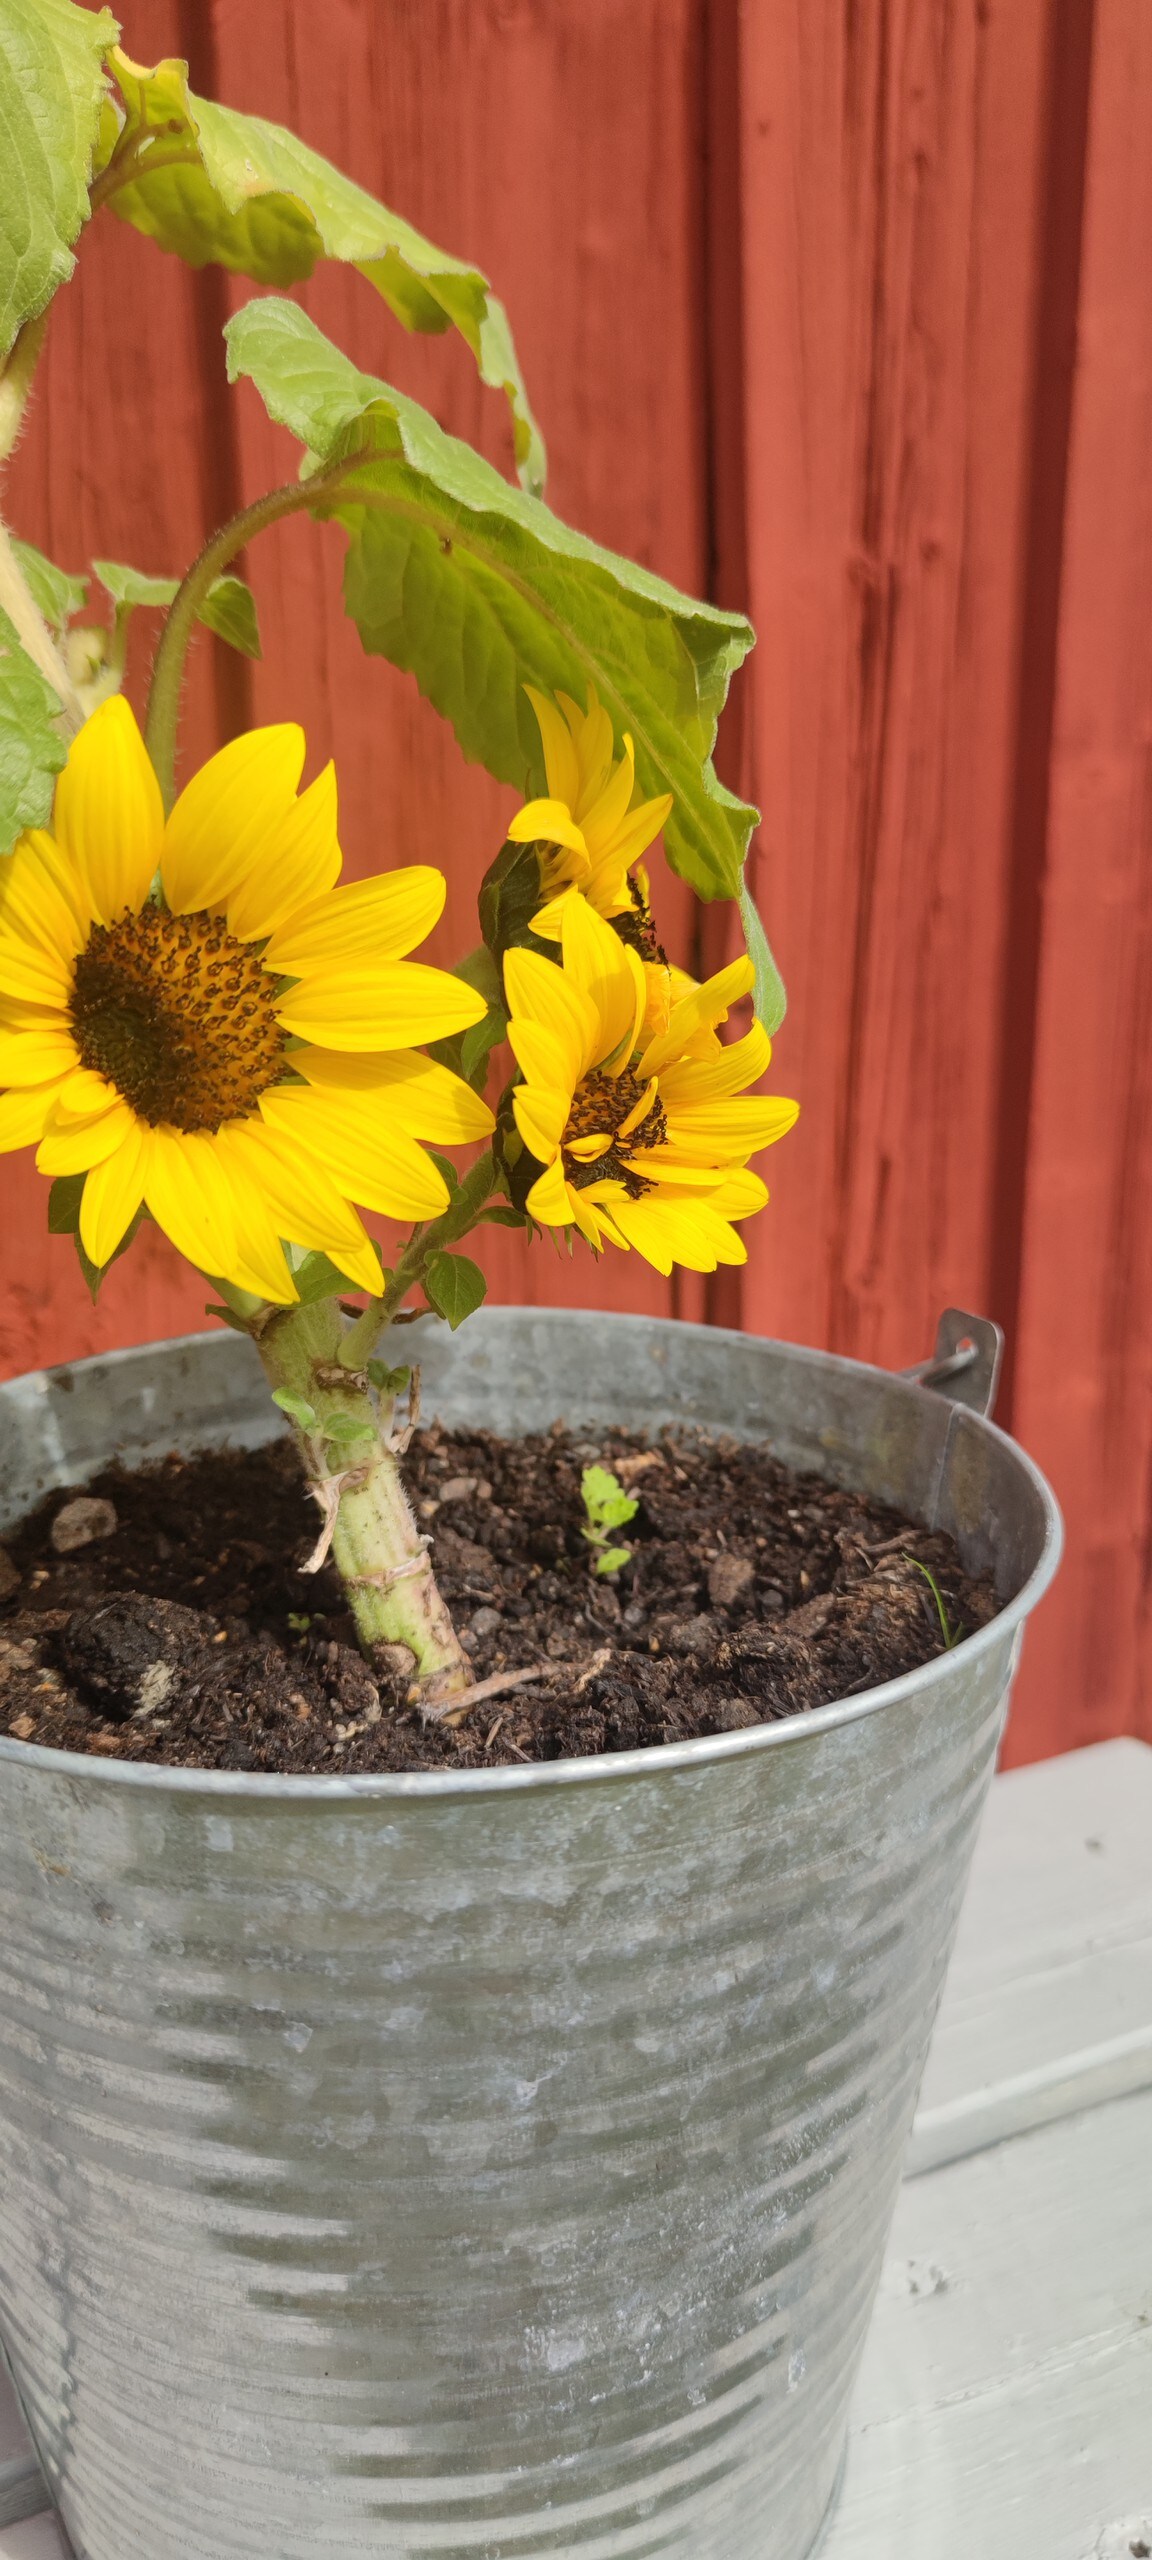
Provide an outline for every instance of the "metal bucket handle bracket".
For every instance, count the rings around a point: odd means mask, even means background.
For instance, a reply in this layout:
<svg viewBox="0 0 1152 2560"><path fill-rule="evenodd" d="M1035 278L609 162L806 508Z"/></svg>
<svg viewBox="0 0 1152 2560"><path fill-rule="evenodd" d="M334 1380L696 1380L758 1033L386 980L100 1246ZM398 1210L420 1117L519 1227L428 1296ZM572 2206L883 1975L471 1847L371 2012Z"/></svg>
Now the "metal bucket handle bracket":
<svg viewBox="0 0 1152 2560"><path fill-rule="evenodd" d="M940 1317L933 1356L900 1372L903 1376L983 1416L990 1416L994 1407L1004 1348L1004 1332L993 1320L956 1308L947 1308Z"/></svg>

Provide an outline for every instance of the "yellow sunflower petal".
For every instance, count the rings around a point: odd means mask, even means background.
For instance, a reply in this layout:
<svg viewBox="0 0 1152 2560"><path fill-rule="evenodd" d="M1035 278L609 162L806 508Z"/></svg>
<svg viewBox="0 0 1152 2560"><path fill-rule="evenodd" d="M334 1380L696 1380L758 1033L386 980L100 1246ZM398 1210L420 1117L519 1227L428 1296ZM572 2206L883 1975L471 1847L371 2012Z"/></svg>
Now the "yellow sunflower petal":
<svg viewBox="0 0 1152 2560"><path fill-rule="evenodd" d="M270 844L255 869L249 871L227 897L226 918L229 930L240 939L263 939L333 889L340 876L342 857L337 832L337 788L334 764L330 762L307 790L291 803L274 843Z"/></svg>
<svg viewBox="0 0 1152 2560"><path fill-rule="evenodd" d="M624 870L629 869L648 848L665 825L674 804L673 794L663 794L639 805L627 815L612 838L612 851Z"/></svg>
<svg viewBox="0 0 1152 2560"><path fill-rule="evenodd" d="M56 784L53 824L57 840L82 874L96 919L106 925L142 906L159 861L163 830L163 808L159 786L131 708L123 696L116 693L94 711L72 743L66 765Z"/></svg>
<svg viewBox="0 0 1152 2560"><path fill-rule="evenodd" d="M613 841L627 812L634 788L635 776L632 743L629 738L625 743L625 752L592 805L582 816L582 824L589 853L594 863Z"/></svg>
<svg viewBox="0 0 1152 2560"><path fill-rule="evenodd" d="M282 1306L297 1303L300 1297L260 1186L228 1160L220 1146L220 1131L209 1139L217 1171L223 1176L233 1216L237 1240L232 1261L217 1274L222 1279Z"/></svg>
<svg viewBox="0 0 1152 2560"><path fill-rule="evenodd" d="M592 1064L624 1066L633 1051L646 1000L643 966L639 958L582 897L571 895L563 922L564 981L578 988L595 1007L601 1026Z"/></svg>
<svg viewBox="0 0 1152 2560"><path fill-rule="evenodd" d="M625 1201L619 1205L615 1213L618 1225L628 1244L665 1277L669 1276L676 1258L672 1237L663 1220L657 1215L653 1202L646 1198L638 1201Z"/></svg>
<svg viewBox="0 0 1152 2560"><path fill-rule="evenodd" d="M239 1246L235 1208L226 1173L217 1160L211 1139L202 1133L185 1133L166 1125L150 1131L144 1193L150 1213L174 1245L199 1271L225 1279L233 1273Z"/></svg>
<svg viewBox="0 0 1152 2560"><path fill-rule="evenodd" d="M275 973L303 979L337 965L400 961L427 937L443 912L447 886L443 872L428 866L410 866L405 869L341 887L289 917L273 934L265 954L265 965Z"/></svg>
<svg viewBox="0 0 1152 2560"><path fill-rule="evenodd" d="M561 690L556 697L575 744L580 770L580 790L572 812L581 823L585 814L597 801L608 784L612 772L615 744L611 720L599 701L594 687L589 685L587 711L582 711L572 698Z"/></svg>
<svg viewBox="0 0 1152 2560"><path fill-rule="evenodd" d="M22 836L9 858L0 864L0 931L54 954L75 958L84 947L92 922L91 903L79 872L45 832L37 831Z"/></svg>
<svg viewBox="0 0 1152 2560"><path fill-rule="evenodd" d="M707 1060L687 1059L675 1062L661 1072L660 1083L662 1096L669 1108L682 1104L690 1108L742 1091L759 1080L771 1061L771 1042L762 1025L757 1021L742 1039L721 1046L715 1056Z"/></svg>
<svg viewBox="0 0 1152 2560"><path fill-rule="evenodd" d="M558 1155L538 1178L527 1195L526 1205L530 1215L542 1225L562 1226L574 1223L574 1197L566 1180L561 1159Z"/></svg>
<svg viewBox="0 0 1152 2560"><path fill-rule="evenodd" d="M529 1152L542 1163L547 1164L558 1153L570 1106L570 1097L564 1092L533 1084L519 1087L514 1091L512 1099L517 1126Z"/></svg>
<svg viewBox="0 0 1152 2560"><path fill-rule="evenodd" d="M203 766L178 797L164 832L160 871L168 904L176 914L217 907L232 899L251 871L275 853L277 841L294 809L305 749L304 732L294 723L259 728L231 741Z"/></svg>
<svg viewBox="0 0 1152 2560"><path fill-rule="evenodd" d="M532 705L541 735L549 793L553 801L565 805L569 811L575 806L580 787L580 768L571 730L561 713L547 696L531 685L525 685L524 689Z"/></svg>
<svg viewBox="0 0 1152 2560"><path fill-rule="evenodd" d="M142 1123L134 1123L114 1151L86 1175L80 1210L80 1240L91 1262L100 1269L112 1258L143 1201L150 1133Z"/></svg>
<svg viewBox="0 0 1152 2560"><path fill-rule="evenodd" d="M112 1082L97 1072L77 1065L61 1084L58 1107L61 1123L92 1119L111 1107L121 1098Z"/></svg>
<svg viewBox="0 0 1152 2560"><path fill-rule="evenodd" d="M60 1018L56 1017L59 1027L33 1031L0 1032L0 1086L28 1087L69 1076L78 1063L75 1043Z"/></svg>
<svg viewBox="0 0 1152 2560"><path fill-rule="evenodd" d="M728 1173L709 1196L710 1207L724 1219L743 1218L756 1213L768 1204L769 1192L759 1175L748 1169Z"/></svg>
<svg viewBox="0 0 1152 2560"><path fill-rule="evenodd" d="M50 1177L85 1172L101 1162L119 1146L135 1123L135 1117L128 1104L118 1100L109 1108L83 1121L61 1121L54 1115L46 1130L37 1155L37 1169Z"/></svg>
<svg viewBox="0 0 1152 2560"><path fill-rule="evenodd" d="M277 1017L287 1031L327 1047L350 1050L404 1048L449 1036L482 1020L487 1009L483 997L452 974L420 963L397 961L344 969L333 967L309 975L306 982L286 990L277 1003Z"/></svg>
<svg viewBox="0 0 1152 2560"><path fill-rule="evenodd" d="M639 1072L646 1076L659 1070L682 1055L692 1035L702 1029L707 1030L724 1018L731 1005L750 992L755 979L752 961L745 954L701 985L693 987L673 1005L666 1031L650 1042L639 1063Z"/></svg>
<svg viewBox="0 0 1152 2560"><path fill-rule="evenodd" d="M548 798L531 801L515 814L508 827L508 840L520 843L542 842L561 845L587 858L588 848L582 831L573 818L568 807L558 799Z"/></svg>
<svg viewBox="0 0 1152 2560"><path fill-rule="evenodd" d="M8 1152L39 1142L53 1110L59 1085L54 1081L45 1085L0 1094L0 1152Z"/></svg>
<svg viewBox="0 0 1152 2560"><path fill-rule="evenodd" d="M565 897L567 893L566 889L547 902L532 919L532 932L541 939L557 943L561 942Z"/></svg>
<svg viewBox="0 0 1152 2560"><path fill-rule="evenodd" d="M0 933L0 993L27 1002L63 1011L69 1003L73 982L73 959L63 950L53 951L13 935Z"/></svg>
<svg viewBox="0 0 1152 2560"><path fill-rule="evenodd" d="M723 1162L744 1158L779 1140L792 1128L799 1114L799 1104L779 1096L730 1096L691 1109L679 1108L668 1112L668 1145L694 1162Z"/></svg>
<svg viewBox="0 0 1152 2560"><path fill-rule="evenodd" d="M418 1144L403 1132L389 1128L369 1097L342 1095L316 1088L281 1086L271 1087L260 1099L260 1114L269 1127L299 1143L324 1164L341 1190L364 1206L395 1217L421 1220L440 1214L448 1204L448 1189L440 1173Z"/></svg>
<svg viewBox="0 0 1152 2560"><path fill-rule="evenodd" d="M493 1112L480 1095L447 1068L415 1051L399 1050L381 1053L328 1051L308 1046L292 1053L291 1065L313 1086L380 1097L390 1117L410 1135L442 1144L466 1143L490 1135L495 1123Z"/></svg>
<svg viewBox="0 0 1152 2560"><path fill-rule="evenodd" d="M576 1081L571 1041L543 1023L518 1015L510 1020L508 1033L509 1043L525 1078L529 1083L567 1092L570 1100Z"/></svg>
<svg viewBox="0 0 1152 2560"><path fill-rule="evenodd" d="M381 1285L380 1264L355 1208L341 1195L321 1163L298 1143L289 1141L258 1119L227 1124L216 1133L215 1147L236 1188L246 1183L257 1195L276 1233L301 1247L325 1251L361 1285L378 1295Z"/></svg>
<svg viewBox="0 0 1152 2560"><path fill-rule="evenodd" d="M515 948L506 952L504 964L505 987L513 1023L522 1018L544 1024L562 1043L567 1066L565 1079L571 1091L596 1058L601 1032L600 1018L592 1001L555 963L541 955Z"/></svg>

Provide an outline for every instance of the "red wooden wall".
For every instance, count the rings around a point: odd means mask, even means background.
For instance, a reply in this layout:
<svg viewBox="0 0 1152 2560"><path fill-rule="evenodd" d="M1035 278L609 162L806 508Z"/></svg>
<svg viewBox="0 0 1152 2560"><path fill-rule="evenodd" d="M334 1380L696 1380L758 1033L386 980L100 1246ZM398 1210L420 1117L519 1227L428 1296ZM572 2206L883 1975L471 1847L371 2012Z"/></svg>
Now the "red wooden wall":
<svg viewBox="0 0 1152 2560"><path fill-rule="evenodd" d="M1152 1187L1150 808L1152 487L1152 16L1143 0L325 0L126 0L125 42L138 59L183 52L203 90L286 121L442 242L486 266L507 301L551 453L551 499L565 516L686 585L750 609L761 643L727 721L724 766L763 806L757 886L792 994L776 1064L806 1116L773 1163L774 1197L745 1274L666 1288L631 1257L602 1270L493 1234L488 1263L497 1293L703 1314L901 1364L926 1350L944 1302L987 1309L1007 1326L1013 1357L1001 1415L1051 1471L1069 1514L1070 1560L1031 1637L1009 1747L1021 1759L1121 1730L1152 1733L1146 1608L1152 1527ZM249 394L225 392L218 327L245 287L183 270L104 217L54 315L39 398L11 477L15 523L70 567L101 551L159 571L183 566L209 524L284 472L288 450ZM189 762L249 718L300 716L315 760L336 753L349 862L436 858L454 884L445 954L468 934L468 904L510 799L471 767L405 679L363 658L339 604L339 539L297 522L264 539L249 561L266 643L255 670L202 641L184 736ZM91 1311L64 1245L44 1238L42 1185L6 1160L0 1367L11 1369L198 1323L204 1294L154 1235L140 1241ZM366 367L392 377L505 462L508 430L459 345L405 339L361 278L325 272L302 298ZM720 955L726 920L713 909L696 926L698 960ZM673 942L692 930L679 888L661 898Z"/></svg>

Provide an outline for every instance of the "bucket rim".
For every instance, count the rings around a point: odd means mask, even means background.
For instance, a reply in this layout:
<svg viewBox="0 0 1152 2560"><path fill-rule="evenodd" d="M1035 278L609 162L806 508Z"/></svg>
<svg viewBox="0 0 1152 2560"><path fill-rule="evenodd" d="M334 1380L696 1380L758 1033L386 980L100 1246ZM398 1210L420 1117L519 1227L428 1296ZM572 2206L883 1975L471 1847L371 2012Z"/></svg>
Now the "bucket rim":
<svg viewBox="0 0 1152 2560"><path fill-rule="evenodd" d="M382 1772L348 1775L183 1768L136 1761L115 1762L0 1735L0 1764L23 1766L94 1785L270 1802L329 1804L467 1798L676 1775L789 1747L923 1698L948 1682L958 1664L971 1666L1012 1637L1014 1659L1026 1620L1052 1583L1064 1548L1064 1526L1060 1507L1046 1476L1016 1441L987 1417L956 1405L952 1411L1004 1449L1039 1499L1045 1522L1042 1549L1027 1580L991 1621L945 1653L907 1673L841 1700L737 1731L678 1742L487 1770ZM887 1387L917 1398L931 1391L876 1364L769 1336L611 1310L568 1310L509 1305L485 1310L485 1320L563 1314L566 1328L581 1317L622 1327L705 1333L711 1345L772 1350L818 1370L883 1380ZM7 1388L94 1368L116 1366L143 1353L176 1352L228 1337L205 1330L94 1355L0 1382L0 1404Z"/></svg>

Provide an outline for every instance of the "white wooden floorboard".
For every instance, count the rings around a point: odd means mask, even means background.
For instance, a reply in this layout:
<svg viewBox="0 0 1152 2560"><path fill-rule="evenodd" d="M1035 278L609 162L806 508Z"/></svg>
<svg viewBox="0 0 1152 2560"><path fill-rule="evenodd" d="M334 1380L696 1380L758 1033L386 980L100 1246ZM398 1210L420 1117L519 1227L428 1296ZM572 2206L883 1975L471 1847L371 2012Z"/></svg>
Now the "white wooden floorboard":
<svg viewBox="0 0 1152 2560"><path fill-rule="evenodd" d="M1152 2086L1152 1748L1133 1740L1116 1740L997 1778L991 1793L922 2091L906 2172L912 2175L1087 2104Z"/></svg>
<svg viewBox="0 0 1152 2560"><path fill-rule="evenodd" d="M856 2399L844 2496L820 2560L1052 2560L1092 2560L1120 2520L1152 2518L1152 2094L1143 2092L1044 2128L904 2185Z"/></svg>
<svg viewBox="0 0 1152 2560"><path fill-rule="evenodd" d="M848 2482L820 2560L1129 2560L1130 2545L1152 2535L1152 1748L1119 1740L996 1779L922 2093L904 2189L854 2411ZM43 2493L10 2391L0 2374L0 2560L66 2560L53 2519L25 2511Z"/></svg>

